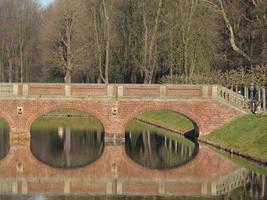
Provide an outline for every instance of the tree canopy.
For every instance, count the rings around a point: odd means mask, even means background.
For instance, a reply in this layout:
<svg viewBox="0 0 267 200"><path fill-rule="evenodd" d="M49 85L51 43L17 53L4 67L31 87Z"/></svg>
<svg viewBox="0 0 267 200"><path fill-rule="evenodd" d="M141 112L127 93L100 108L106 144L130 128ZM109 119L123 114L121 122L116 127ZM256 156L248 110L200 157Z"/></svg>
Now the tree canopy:
<svg viewBox="0 0 267 200"><path fill-rule="evenodd" d="M266 85L267 51L267 1L261 0L140 0L57 0L48 7L43 8L34 0L0 0L0 82L52 82L111 83L217 83L226 85L239 84L245 84L254 79L262 85Z"/></svg>

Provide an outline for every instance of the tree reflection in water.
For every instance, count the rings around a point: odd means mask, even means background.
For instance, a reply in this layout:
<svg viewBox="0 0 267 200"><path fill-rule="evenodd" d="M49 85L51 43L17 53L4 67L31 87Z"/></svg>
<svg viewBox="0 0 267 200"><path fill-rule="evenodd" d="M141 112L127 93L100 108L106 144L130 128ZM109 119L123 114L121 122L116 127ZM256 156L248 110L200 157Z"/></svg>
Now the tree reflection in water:
<svg viewBox="0 0 267 200"><path fill-rule="evenodd" d="M8 124L4 120L0 118L0 159L3 159L8 153L10 148L9 139L9 128Z"/></svg>
<svg viewBox="0 0 267 200"><path fill-rule="evenodd" d="M126 132L126 143L125 145L126 151L130 158L131 158L138 163L147 167L155 169L164 169L176 167L185 163L189 161L194 158L198 151L198 145L195 143L181 136L176 136L172 139L171 136L164 136L158 133L156 129L152 129L148 126L138 126L138 128L135 127L134 129L128 128Z"/></svg>
<svg viewBox="0 0 267 200"><path fill-rule="evenodd" d="M62 124L62 119L41 119L37 122L33 126L31 130L31 148L32 152L36 158L45 163L55 167L64 168L71 168L80 167L88 164L94 161L100 157L104 149L104 134L102 126L90 126L90 123L95 123L95 120L91 119L80 119L76 121L69 118L66 118ZM79 128L78 122L80 122L86 124L85 126ZM40 125L48 121L50 122L45 127Z"/></svg>

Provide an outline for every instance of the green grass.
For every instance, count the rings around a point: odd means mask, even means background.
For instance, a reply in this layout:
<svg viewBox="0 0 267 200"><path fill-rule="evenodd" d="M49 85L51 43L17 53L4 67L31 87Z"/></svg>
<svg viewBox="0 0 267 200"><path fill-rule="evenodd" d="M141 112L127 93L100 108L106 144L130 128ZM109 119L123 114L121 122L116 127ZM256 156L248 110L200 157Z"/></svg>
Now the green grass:
<svg viewBox="0 0 267 200"><path fill-rule="evenodd" d="M0 118L0 127L8 126L7 122L4 120L5 119Z"/></svg>
<svg viewBox="0 0 267 200"><path fill-rule="evenodd" d="M146 113L138 117L140 119L151 122L152 123L166 127L177 130L184 133L194 129L194 127L191 121L182 115L178 113L166 110L159 110L161 111L157 111Z"/></svg>
<svg viewBox="0 0 267 200"><path fill-rule="evenodd" d="M51 127L56 127L63 126L63 127L67 126L71 128L78 129L76 130L82 129L80 130L87 129L103 129L102 125L97 119L91 118L56 118L44 117L40 117L33 123L32 128L35 129L33 128L45 129Z"/></svg>
<svg viewBox="0 0 267 200"><path fill-rule="evenodd" d="M203 136L201 137L218 144L221 144L227 147L252 156L261 159L267 160L267 116L257 115L247 115L241 117L222 127L216 130L207 136Z"/></svg>

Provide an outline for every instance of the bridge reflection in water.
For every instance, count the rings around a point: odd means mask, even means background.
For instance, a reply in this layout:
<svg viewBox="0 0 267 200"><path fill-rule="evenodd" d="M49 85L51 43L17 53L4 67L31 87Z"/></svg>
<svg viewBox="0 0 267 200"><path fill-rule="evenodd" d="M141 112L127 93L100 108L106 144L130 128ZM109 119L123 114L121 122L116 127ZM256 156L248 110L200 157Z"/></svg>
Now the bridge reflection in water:
<svg viewBox="0 0 267 200"><path fill-rule="evenodd" d="M0 161L0 169L1 173L0 184L0 194L52 194L56 195L73 194L95 194L102 195L106 194L113 195L117 194L130 195L217 195L224 194L244 184L248 181L248 174L246 170L240 168L230 161L225 159L220 155L208 148L200 148L199 152L195 159L185 165L177 168L166 170L155 170L144 167L132 161L126 154L123 146L106 146L103 154L100 159L85 167L74 169L58 169L50 167L40 162L34 158L29 147L25 146L13 146L10 151L7 157Z"/></svg>
<svg viewBox="0 0 267 200"><path fill-rule="evenodd" d="M244 184L249 180L247 171L238 167L230 161L226 160L215 152L207 148L201 148L195 159L183 166L174 169L166 170L154 170L146 168L133 162L126 154L123 146L107 146L101 158L92 164L82 168L65 170L52 168L36 160L32 155L29 147L21 146L14 146L11 150L7 157L3 159L0 163L1 178L0 183L1 194L34 194L38 193L47 194L107 194L140 195L217 195L224 194Z"/></svg>
<svg viewBox="0 0 267 200"><path fill-rule="evenodd" d="M126 133L126 144L104 144L103 132L92 129L89 135L79 135L72 127L71 123L66 123L56 128L50 124L50 128L42 134L42 126L33 126L30 146L26 145L12 145L8 153L0 162L0 199L5 195L29 196L41 194L50 196L87 195L103 195L112 196L116 195L135 196L144 196L148 195L169 197L170 196L189 196L216 197L220 195L229 195L234 190L239 190L246 187L252 180L253 176L245 169L206 146L199 146L179 136L168 135L162 136L159 130L143 127L141 132L138 123L133 123ZM259 196L266 197L265 186L257 191ZM88 143L83 144L78 138L87 137ZM63 138L63 144L49 146L57 141ZM261 182L264 183L266 179L262 176ZM74 160L79 160L78 164L74 165ZM34 129L40 134L34 134ZM74 132L76 137L72 137ZM94 153L90 154L91 149ZM66 166L68 169L61 168ZM254 187L258 184L254 183Z"/></svg>

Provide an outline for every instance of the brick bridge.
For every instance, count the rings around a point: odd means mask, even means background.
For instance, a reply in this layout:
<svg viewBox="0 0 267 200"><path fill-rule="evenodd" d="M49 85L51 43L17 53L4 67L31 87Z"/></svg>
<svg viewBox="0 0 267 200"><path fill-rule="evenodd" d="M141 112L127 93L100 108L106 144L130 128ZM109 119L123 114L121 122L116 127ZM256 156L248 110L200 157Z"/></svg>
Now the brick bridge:
<svg viewBox="0 0 267 200"><path fill-rule="evenodd" d="M31 83L27 84L6 84L2 83L0 86L0 117L4 118L9 125L13 137L21 139L29 136L32 123L39 117L51 111L66 108L74 109L86 112L100 120L105 130L105 134L115 134L123 136L128 123L133 119L143 113L152 111L165 109L181 113L192 121L200 134L207 134L222 125L230 121L240 115L246 113L245 109L247 104L246 100L241 96L223 87L215 85L115 85L93 84L35 84Z"/></svg>

